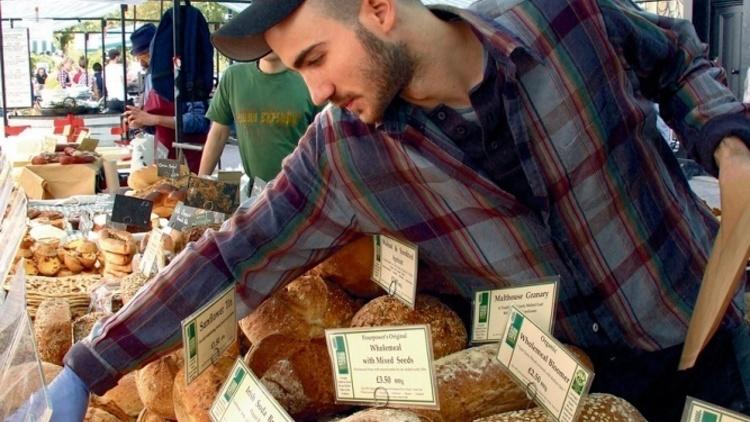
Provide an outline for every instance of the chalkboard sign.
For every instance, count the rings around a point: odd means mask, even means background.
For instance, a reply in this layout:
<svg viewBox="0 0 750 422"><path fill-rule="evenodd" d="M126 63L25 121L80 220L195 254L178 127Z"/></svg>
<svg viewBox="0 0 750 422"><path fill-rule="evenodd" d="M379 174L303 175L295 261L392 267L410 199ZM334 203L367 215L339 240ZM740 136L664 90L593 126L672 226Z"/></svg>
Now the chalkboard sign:
<svg viewBox="0 0 750 422"><path fill-rule="evenodd" d="M118 223L142 227L147 227L150 225L153 202L148 200L118 194L115 197L113 209L110 221Z"/></svg>
<svg viewBox="0 0 750 422"><path fill-rule="evenodd" d="M178 160L166 159L158 159L156 163L157 165L157 174L159 177L163 177L171 179L175 179L179 178L180 174L180 168Z"/></svg>
<svg viewBox="0 0 750 422"><path fill-rule="evenodd" d="M215 211L226 214L232 214L239 206L239 184L226 183L204 178L191 176L189 180L188 187L187 196L185 204L192 207Z"/></svg>
<svg viewBox="0 0 750 422"><path fill-rule="evenodd" d="M195 226L215 225L223 223L226 218L226 214L213 211L191 207L179 202L175 208L169 221L168 227L178 230L185 230Z"/></svg>

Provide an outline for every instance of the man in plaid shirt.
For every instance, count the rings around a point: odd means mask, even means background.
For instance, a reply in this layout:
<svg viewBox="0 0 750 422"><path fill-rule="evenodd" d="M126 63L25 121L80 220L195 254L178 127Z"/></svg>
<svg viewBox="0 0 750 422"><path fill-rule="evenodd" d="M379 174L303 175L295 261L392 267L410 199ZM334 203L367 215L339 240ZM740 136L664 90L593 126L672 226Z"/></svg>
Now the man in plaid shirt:
<svg viewBox="0 0 750 422"><path fill-rule="evenodd" d="M315 103L332 102L315 120L273 183L249 210L233 217L223 232L211 232L187 249L125 308L96 327L89 338L73 347L66 358L66 367L50 388L55 415L78 418L89 390L102 395L122 375L179 346L181 321L229 285L236 285L240 316L257 307L268 295L362 233L385 233L419 245L419 257L468 296L478 288L518 285L542 275L561 276L554 335L561 340L584 347L596 364L593 390L611 392L633 402L651 421L677 420L687 394L737 410L748 412L749 338L740 291L736 294L716 334L692 370L677 372L677 362L718 223L690 190L675 158L657 130L654 102L691 155L726 186L730 180L750 180L750 112L719 81L723 70L712 65L689 23L642 13L615 0L532 0L508 2L481 0L468 11L446 7L428 9L416 0L258 0L213 35L216 48L236 60L252 60L272 49L304 78Z"/></svg>

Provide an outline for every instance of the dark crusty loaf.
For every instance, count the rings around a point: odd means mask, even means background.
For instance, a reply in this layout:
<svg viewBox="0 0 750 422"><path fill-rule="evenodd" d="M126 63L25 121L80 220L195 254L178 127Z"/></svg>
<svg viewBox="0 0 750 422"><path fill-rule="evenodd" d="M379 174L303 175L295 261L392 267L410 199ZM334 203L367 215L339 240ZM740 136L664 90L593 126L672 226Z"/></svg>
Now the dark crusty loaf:
<svg viewBox="0 0 750 422"><path fill-rule="evenodd" d="M72 345L72 316L69 303L62 299L48 299L41 302L37 311L34 326L35 339L38 349L39 356L41 360L58 365L62 365L63 358Z"/></svg>
<svg viewBox="0 0 750 422"><path fill-rule="evenodd" d="M461 320L455 312L435 298L427 295L417 295L415 309L411 310L404 304L397 299L389 296L381 296L364 305L352 318L351 327L360 327L395 326L419 324L430 324L433 347L433 356L437 359L465 348L467 341L467 332Z"/></svg>

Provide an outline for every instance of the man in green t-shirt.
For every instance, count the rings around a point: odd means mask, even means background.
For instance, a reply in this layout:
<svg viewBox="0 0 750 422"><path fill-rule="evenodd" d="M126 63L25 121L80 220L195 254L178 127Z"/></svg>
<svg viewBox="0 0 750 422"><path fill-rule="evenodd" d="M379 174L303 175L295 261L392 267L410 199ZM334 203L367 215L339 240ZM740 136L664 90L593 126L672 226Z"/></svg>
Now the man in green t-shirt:
<svg viewBox="0 0 750 422"><path fill-rule="evenodd" d="M256 62L235 64L226 69L209 107L206 117L212 121L200 164L199 175L209 175L213 172L230 132L230 125L235 124L242 162L245 171L251 180L255 177L267 181L275 177L280 170L281 160L294 150L300 138L320 109L313 104L303 79L296 73L286 68L275 53L271 52Z"/></svg>

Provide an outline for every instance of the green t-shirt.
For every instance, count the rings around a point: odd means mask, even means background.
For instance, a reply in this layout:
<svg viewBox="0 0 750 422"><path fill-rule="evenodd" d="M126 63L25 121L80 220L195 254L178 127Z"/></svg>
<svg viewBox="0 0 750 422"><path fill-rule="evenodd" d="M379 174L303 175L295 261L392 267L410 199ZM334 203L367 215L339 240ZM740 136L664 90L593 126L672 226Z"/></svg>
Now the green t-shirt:
<svg viewBox="0 0 750 422"><path fill-rule="evenodd" d="M245 171L251 178L258 177L267 182L276 176L280 170L282 159L292 152L319 109L312 103L303 79L295 72L288 70L273 74L267 74L260 71L257 66L257 62L234 64L226 69L211 102L206 116L210 120L228 126L235 123L241 157Z"/></svg>

